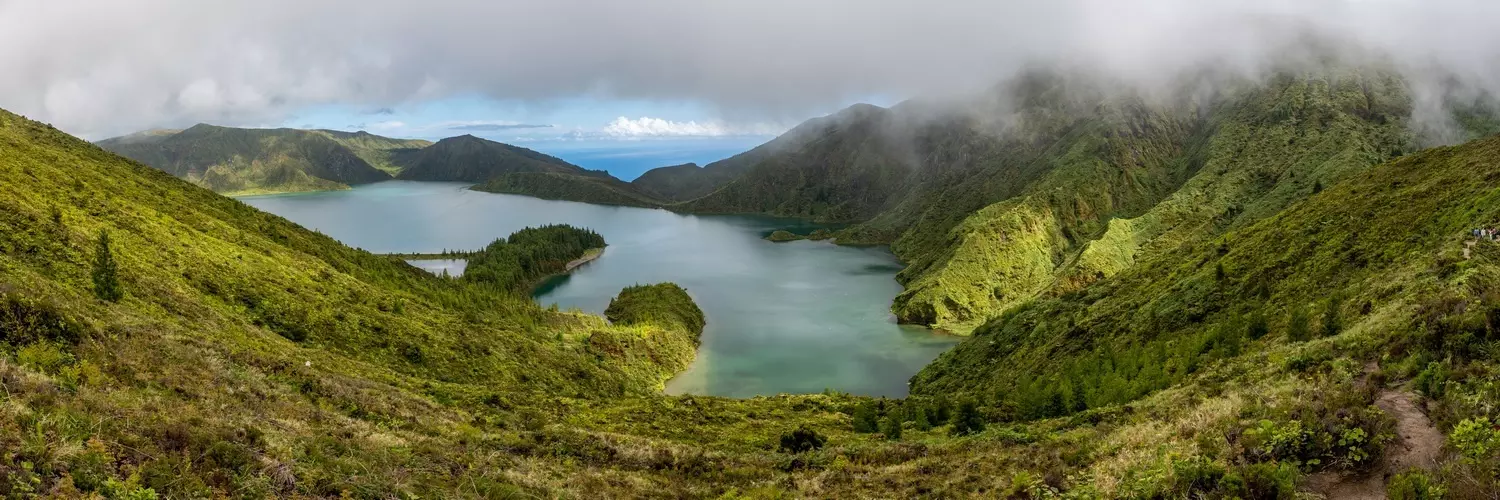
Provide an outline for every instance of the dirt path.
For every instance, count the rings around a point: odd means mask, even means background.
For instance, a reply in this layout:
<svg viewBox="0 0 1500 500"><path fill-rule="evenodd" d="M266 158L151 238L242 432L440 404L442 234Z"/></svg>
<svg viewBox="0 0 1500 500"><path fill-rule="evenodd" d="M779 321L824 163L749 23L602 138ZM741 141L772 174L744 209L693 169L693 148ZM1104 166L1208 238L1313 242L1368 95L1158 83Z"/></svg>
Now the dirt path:
<svg viewBox="0 0 1500 500"><path fill-rule="evenodd" d="M1385 391L1376 403L1381 409L1393 415L1397 420L1398 440L1393 444L1396 448L1387 453L1386 469L1395 474L1414 467L1431 470L1435 468L1440 457L1445 437L1435 426L1422 410L1417 396L1409 392Z"/></svg>
<svg viewBox="0 0 1500 500"><path fill-rule="evenodd" d="M1475 241L1471 240L1465 242L1463 250L1463 256L1466 261L1471 258L1472 249L1476 243Z"/></svg>
<svg viewBox="0 0 1500 500"><path fill-rule="evenodd" d="M1330 500L1376 500L1386 498L1386 483L1390 477L1415 467L1430 470L1434 469L1441 456L1444 437L1423 411L1420 397L1410 391L1385 389L1381 392L1375 405L1396 419L1397 438L1388 445L1382 466L1366 474L1354 476L1332 473L1319 473L1309 477L1308 486L1310 490L1322 494ZM1365 370L1367 375L1379 369L1372 362Z"/></svg>

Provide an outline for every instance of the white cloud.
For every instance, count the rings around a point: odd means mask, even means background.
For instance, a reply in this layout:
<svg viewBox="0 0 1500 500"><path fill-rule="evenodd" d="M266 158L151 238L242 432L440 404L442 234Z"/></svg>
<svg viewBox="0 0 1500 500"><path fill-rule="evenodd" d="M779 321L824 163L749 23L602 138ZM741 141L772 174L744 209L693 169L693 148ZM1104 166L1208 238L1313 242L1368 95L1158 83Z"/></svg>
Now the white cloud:
<svg viewBox="0 0 1500 500"><path fill-rule="evenodd" d="M670 137L715 137L738 136L773 136L784 132L787 128L768 124L732 125L717 121L690 121L680 122L651 117L643 117L632 119L621 116L606 125L601 131L604 136L616 138Z"/></svg>

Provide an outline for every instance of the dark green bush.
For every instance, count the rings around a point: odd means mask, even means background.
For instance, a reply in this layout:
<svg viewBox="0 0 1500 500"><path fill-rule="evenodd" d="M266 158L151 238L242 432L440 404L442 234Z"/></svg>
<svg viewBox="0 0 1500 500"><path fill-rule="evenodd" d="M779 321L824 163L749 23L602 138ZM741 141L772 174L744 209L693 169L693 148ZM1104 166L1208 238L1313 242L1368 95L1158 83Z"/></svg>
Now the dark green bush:
<svg viewBox="0 0 1500 500"><path fill-rule="evenodd" d="M817 450L822 448L826 442L826 438L817 432L805 427L798 427L800 428L784 434L780 438L779 448L781 452L797 454Z"/></svg>
<svg viewBox="0 0 1500 500"><path fill-rule="evenodd" d="M1292 310L1288 321L1287 332L1287 339L1294 342L1302 342L1311 339L1311 334L1308 315L1302 307L1297 307Z"/></svg>
<svg viewBox="0 0 1500 500"><path fill-rule="evenodd" d="M865 402L856 407L852 415L852 424L854 432L867 433L879 432L879 414L873 402Z"/></svg>
<svg viewBox="0 0 1500 500"><path fill-rule="evenodd" d="M887 439L894 440L900 440L902 437L902 421L898 418L894 416L888 416L880 421L880 431Z"/></svg>
<svg viewBox="0 0 1500 500"><path fill-rule="evenodd" d="M982 432L985 428L986 424L978 409L977 403L970 399L964 399L959 405L953 415L952 422L951 434L958 436L968 435Z"/></svg>
<svg viewBox="0 0 1500 500"><path fill-rule="evenodd" d="M68 318L51 303L37 300L15 293L0 292L0 342L23 345L43 340L49 340L69 344L77 344L84 335L83 327Z"/></svg>

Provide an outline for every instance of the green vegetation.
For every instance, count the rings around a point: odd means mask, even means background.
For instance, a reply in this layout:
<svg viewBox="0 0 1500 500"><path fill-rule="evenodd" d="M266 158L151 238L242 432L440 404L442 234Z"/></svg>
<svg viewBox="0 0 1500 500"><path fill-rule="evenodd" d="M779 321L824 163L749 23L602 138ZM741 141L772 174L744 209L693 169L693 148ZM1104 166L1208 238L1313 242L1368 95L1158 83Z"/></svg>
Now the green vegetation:
<svg viewBox="0 0 1500 500"><path fill-rule="evenodd" d="M712 169L707 169L692 163L680 165L655 168L646 172L629 183L639 191L667 203L689 201L706 195L734 178L735 169L716 166Z"/></svg>
<svg viewBox="0 0 1500 500"><path fill-rule="evenodd" d="M99 299L111 302L117 302L123 297L124 293L118 278L118 267L113 258L110 246L108 231L101 230L98 240L93 267L92 276L95 294Z"/></svg>
<svg viewBox="0 0 1500 500"><path fill-rule="evenodd" d="M773 242L785 242L803 239L804 238L800 236L785 230L776 230L764 238Z"/></svg>
<svg viewBox="0 0 1500 500"><path fill-rule="evenodd" d="M1225 86L1226 94L1192 105L1099 94L1047 75L1031 75L996 90L1015 97L1017 126L996 133L975 117L910 122L906 110L863 107L808 124L758 149L700 170L739 172L707 195L673 208L763 211L861 222L834 234L840 242L892 242L909 264L899 312L927 323L972 328L974 334L911 379L912 397L891 400L828 394L733 399L659 394L665 380L690 364L706 319L684 289L670 283L623 289L601 317L540 307L523 292L532 283L605 244L595 232L563 226L525 229L470 255L470 270L461 280L435 277L387 256L371 255L14 115L0 116L0 301L0 496L212 497L865 497L1288 498L1320 485L1308 477L1389 477L1385 490L1395 498L1482 498L1500 488L1500 437L1494 431L1500 397L1500 244L1465 245L1469 229L1500 222L1500 137L1420 151L1404 120L1409 104L1402 85L1379 72L1296 75ZM1393 396L1410 397L1445 442L1434 469L1394 470L1415 411L1389 406ZM124 293L100 301L103 280Z"/></svg>
<svg viewBox="0 0 1500 500"><path fill-rule="evenodd" d="M557 158L529 150L467 135L436 142L387 138L363 132L284 129L240 129L199 124L186 130L149 132L100 141L103 148L160 169L223 194L245 194L346 189L353 185L397 178L410 180L482 182L510 173L552 173L565 177L517 179L511 189L529 188L541 182L541 188L564 189L557 184L578 175L592 183L629 190L629 185L602 172L585 170ZM630 193L634 198L649 199L644 195ZM649 206L642 202L621 204Z"/></svg>
<svg viewBox="0 0 1500 500"><path fill-rule="evenodd" d="M238 194L346 189L351 185L390 179L391 175L381 169L395 169L382 156L391 150L426 145L425 141L404 141L363 134L287 129L238 129L201 124L182 131L139 134L101 141L99 145L105 149L155 167L199 185L221 193Z"/></svg>
<svg viewBox="0 0 1500 500"><path fill-rule="evenodd" d="M396 178L405 180L426 181L456 181L482 183L506 173L553 173L608 177L607 173L582 169L563 160L528 149L487 140L470 135L444 139L428 147L400 152L395 155L393 161L404 168Z"/></svg>
<svg viewBox="0 0 1500 500"><path fill-rule="evenodd" d="M639 192L629 184L607 175L585 175L548 172L530 172L502 174L472 188L479 191L530 196L545 199L564 200L605 205L616 205L651 208L660 207L662 203L649 196Z"/></svg>
<svg viewBox="0 0 1500 500"><path fill-rule="evenodd" d="M410 139L396 139L379 136L362 131L352 133L332 130L315 130L311 132L328 136L351 150L354 154L374 167L383 171L392 176L397 176L405 167L397 162L397 158L414 150L424 148L432 145L431 141Z"/></svg>
<svg viewBox="0 0 1500 500"><path fill-rule="evenodd" d="M603 238L593 231L565 225L550 225L537 228L526 228L516 232L504 239L497 240L478 252L470 253L462 280L471 283L513 292L529 292L542 278L568 270L569 263L584 256L590 249L602 249L605 245Z"/></svg>

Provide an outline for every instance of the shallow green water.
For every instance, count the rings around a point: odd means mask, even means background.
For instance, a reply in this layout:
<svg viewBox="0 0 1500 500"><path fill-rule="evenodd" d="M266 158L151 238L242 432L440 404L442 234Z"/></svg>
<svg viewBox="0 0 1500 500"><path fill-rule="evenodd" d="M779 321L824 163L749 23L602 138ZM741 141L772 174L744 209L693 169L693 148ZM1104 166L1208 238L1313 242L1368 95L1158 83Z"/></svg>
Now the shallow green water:
<svg viewBox="0 0 1500 500"><path fill-rule="evenodd" d="M760 238L776 229L787 228L806 233L816 226L792 220L738 216L689 216L662 210L602 206L469 191L462 184L389 181L347 191L240 198L247 203L374 252L433 252L449 249L475 249L526 226L561 222L591 228L602 234L610 246L600 258L567 275L546 282L537 291L538 302L600 313L621 288L634 284L673 281L685 287L705 312L708 322L695 364L668 384L668 392L742 397L783 393L808 393L831 389L865 395L906 395L908 378L955 342L954 338L895 324L888 307L900 288L893 278L901 265L886 249L842 247L823 242L770 243Z"/></svg>

